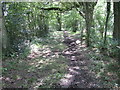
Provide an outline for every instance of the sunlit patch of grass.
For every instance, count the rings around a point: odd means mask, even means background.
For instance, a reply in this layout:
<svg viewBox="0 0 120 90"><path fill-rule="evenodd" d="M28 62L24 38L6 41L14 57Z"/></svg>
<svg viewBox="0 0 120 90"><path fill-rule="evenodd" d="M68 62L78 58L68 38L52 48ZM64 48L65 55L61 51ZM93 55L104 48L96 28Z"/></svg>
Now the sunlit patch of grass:
<svg viewBox="0 0 120 90"><path fill-rule="evenodd" d="M49 70L51 74L52 70L54 72L55 71L64 72L65 69L66 71L67 66L67 62L65 58L61 56L58 58L55 57L50 60L48 59L43 59L45 58L41 59L43 58L37 59L33 62L29 64L32 66L29 68L28 72L40 70L38 71L42 72L48 72L49 74Z"/></svg>
<svg viewBox="0 0 120 90"><path fill-rule="evenodd" d="M41 89L43 87L52 87L53 83L57 83L58 80L59 82L60 77L61 79L63 75L67 73L66 72L68 67L68 60L66 59L62 56L58 57L60 58L53 57L51 60L47 60L39 59L40 60L37 59L33 65L32 63L32 67L31 67L29 72L36 72L41 78L41 80L39 81L34 81L34 87L38 87L37 84L41 82L44 83L40 85ZM37 63L37 67L36 65ZM54 76L54 80L53 78ZM40 62L42 63L39 63Z"/></svg>
<svg viewBox="0 0 120 90"><path fill-rule="evenodd" d="M60 35L64 33L60 32L54 32L48 37L43 38L39 39L36 39L36 40L32 42L32 46L34 44L35 45L40 49L46 49L46 47L47 47L53 50L53 51L56 50L62 51L63 50L67 47L62 43L63 37L64 36ZM61 37L62 37L62 38L61 39Z"/></svg>
<svg viewBox="0 0 120 90"><path fill-rule="evenodd" d="M50 51L50 55L51 54L49 57L44 57L45 55L43 57L41 56L34 59L34 61L30 61L30 63L31 67L29 68L28 72L36 72L39 76L40 78L41 76L40 82L39 80L37 81L33 81L33 85L34 83L33 87L39 87L39 83L41 88L44 87L52 87L53 83L57 83L58 80L59 82L59 78L60 80L65 73L66 75L66 71L68 67L68 62L66 58L62 56L58 55L55 55L56 50L57 51L59 52L64 50L67 47L64 44L59 41L59 38L63 36L60 36L59 34L55 33L52 35L55 37L51 38L47 38L43 40L43 41L38 44L38 46L42 46L39 48L41 52L46 53L44 52ZM58 35L58 36L54 36L54 35ZM52 79L53 77L54 75L54 79ZM43 84L40 83L43 82ZM52 54L53 52L54 54Z"/></svg>

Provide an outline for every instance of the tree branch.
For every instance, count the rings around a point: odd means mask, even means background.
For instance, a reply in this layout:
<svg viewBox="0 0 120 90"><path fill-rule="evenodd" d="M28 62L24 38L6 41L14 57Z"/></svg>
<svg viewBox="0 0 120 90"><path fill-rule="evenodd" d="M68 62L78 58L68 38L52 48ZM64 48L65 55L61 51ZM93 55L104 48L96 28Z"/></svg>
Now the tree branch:
<svg viewBox="0 0 120 90"><path fill-rule="evenodd" d="M53 7L49 8L41 8L39 9L46 10L57 10L62 11L62 9L57 7Z"/></svg>
<svg viewBox="0 0 120 90"><path fill-rule="evenodd" d="M83 18L85 19L85 15L80 11L76 8L76 9Z"/></svg>

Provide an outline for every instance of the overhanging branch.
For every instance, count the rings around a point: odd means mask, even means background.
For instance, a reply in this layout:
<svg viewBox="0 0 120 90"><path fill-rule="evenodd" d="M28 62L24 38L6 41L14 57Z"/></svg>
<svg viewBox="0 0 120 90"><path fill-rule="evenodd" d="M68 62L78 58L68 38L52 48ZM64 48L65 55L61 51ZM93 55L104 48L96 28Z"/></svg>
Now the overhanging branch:
<svg viewBox="0 0 120 90"><path fill-rule="evenodd" d="M80 11L76 8L76 9L83 18L85 19L85 15Z"/></svg>
<svg viewBox="0 0 120 90"><path fill-rule="evenodd" d="M57 10L62 11L63 9L56 7L52 7L48 8L39 8L43 10L49 10L47 11L52 10Z"/></svg>

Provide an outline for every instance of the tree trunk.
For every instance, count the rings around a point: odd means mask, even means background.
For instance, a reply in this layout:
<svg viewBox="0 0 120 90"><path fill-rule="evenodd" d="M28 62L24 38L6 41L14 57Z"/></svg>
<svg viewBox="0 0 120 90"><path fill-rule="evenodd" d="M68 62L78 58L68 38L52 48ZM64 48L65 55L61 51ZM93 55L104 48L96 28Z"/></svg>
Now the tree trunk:
<svg viewBox="0 0 120 90"><path fill-rule="evenodd" d="M91 20L92 21L93 21L92 16L93 18L93 13L91 13L92 11L88 9L90 9L89 4L87 1L85 4L85 10L86 8L85 12L85 16L86 28L86 32L87 36L86 37L86 43L88 48L90 45L90 32L92 24Z"/></svg>
<svg viewBox="0 0 120 90"><path fill-rule="evenodd" d="M110 12L110 2L107 2L107 14L105 26L105 30L104 41L104 46L106 44L107 32L108 24Z"/></svg>
<svg viewBox="0 0 120 90"><path fill-rule="evenodd" d="M79 21L75 20L74 19L73 26L73 30L71 31L76 32L78 28L78 23L77 22Z"/></svg>
<svg viewBox="0 0 120 90"><path fill-rule="evenodd" d="M1 61L2 57L2 45L1 47L2 43L2 27L1 29L2 25L2 5L0 1L0 61ZM0 62L0 63L1 63L1 62Z"/></svg>
<svg viewBox="0 0 120 90"><path fill-rule="evenodd" d="M58 26L58 31L61 31L61 12L57 12L57 16Z"/></svg>
<svg viewBox="0 0 120 90"><path fill-rule="evenodd" d="M94 8L97 3L98 2L79 2L79 5L82 6L83 9L82 10L78 10L76 7L76 10L80 12L78 13L85 19L86 25L86 41L87 47L89 47L91 42L90 41L90 32L91 34L90 30L91 32L91 27L94 26L93 23L94 19L93 21L93 14Z"/></svg>
<svg viewBox="0 0 120 90"><path fill-rule="evenodd" d="M7 46L7 33L5 29L4 22L4 15L3 11L4 13L3 9L3 5L4 4L0 3L0 26L1 24L0 29L0 45L3 45L1 46L0 46L0 50L3 50L1 49L6 50Z"/></svg>
<svg viewBox="0 0 120 90"><path fill-rule="evenodd" d="M81 44L82 46L83 38L83 31L84 29L80 21L81 31Z"/></svg>
<svg viewBox="0 0 120 90"><path fill-rule="evenodd" d="M114 2L114 26L113 35L113 39L118 41L119 45L120 43L119 44L120 37L120 2Z"/></svg>
<svg viewBox="0 0 120 90"><path fill-rule="evenodd" d="M113 35L113 39L117 41L119 46L120 46L120 2L114 2L114 26ZM117 49L119 49L118 52L118 60L120 64L120 57L119 52L120 54L120 48Z"/></svg>

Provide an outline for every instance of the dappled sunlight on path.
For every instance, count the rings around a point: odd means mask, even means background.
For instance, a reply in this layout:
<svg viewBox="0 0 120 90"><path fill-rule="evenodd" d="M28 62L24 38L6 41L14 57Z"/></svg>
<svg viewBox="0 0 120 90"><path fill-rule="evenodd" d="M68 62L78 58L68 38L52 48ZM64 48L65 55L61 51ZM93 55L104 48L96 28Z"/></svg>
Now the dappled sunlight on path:
<svg viewBox="0 0 120 90"><path fill-rule="evenodd" d="M94 87L95 88L100 87L100 86L94 77L90 72L88 67L90 63L90 62L86 56L85 55L87 52L85 48L86 47L83 43L83 45L80 45L80 43L79 39L75 39L74 37L70 38L72 37L66 35L66 32L63 33L65 34L64 37L65 38L63 42L64 43L69 47L67 49L62 52L62 55L66 57L69 61L68 73L64 76L65 77L61 79L59 83L59 87L64 88L90 88Z"/></svg>

